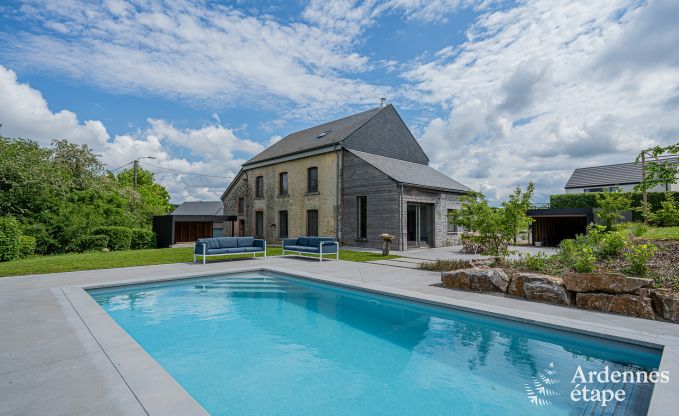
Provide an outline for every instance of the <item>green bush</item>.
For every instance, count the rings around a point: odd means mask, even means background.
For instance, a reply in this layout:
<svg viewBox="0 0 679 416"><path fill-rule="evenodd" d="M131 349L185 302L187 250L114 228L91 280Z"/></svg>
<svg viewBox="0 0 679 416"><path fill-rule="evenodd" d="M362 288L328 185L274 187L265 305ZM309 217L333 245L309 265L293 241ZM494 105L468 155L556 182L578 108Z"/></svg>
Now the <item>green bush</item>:
<svg viewBox="0 0 679 416"><path fill-rule="evenodd" d="M653 213L649 214L649 221L653 226L668 227L679 226L679 209L673 200L669 199L662 202L660 209Z"/></svg>
<svg viewBox="0 0 679 416"><path fill-rule="evenodd" d="M648 267L648 262L657 251L657 247L650 243L628 243L626 246L626 251L624 252L624 256L628 264L628 271L633 274L643 276L646 274Z"/></svg>
<svg viewBox="0 0 679 416"><path fill-rule="evenodd" d="M10 261L16 259L20 256L21 242L21 235L20 226L17 220L12 217L0 217L0 261Z"/></svg>
<svg viewBox="0 0 679 416"><path fill-rule="evenodd" d="M134 249L148 249L156 247L156 240L155 233L151 230L143 228L135 228L131 229L131 233L132 231L131 248Z"/></svg>
<svg viewBox="0 0 679 416"><path fill-rule="evenodd" d="M629 230L631 234L637 237L641 237L642 236L648 231L648 227L646 226L642 223L635 223L635 224L631 226Z"/></svg>
<svg viewBox="0 0 679 416"><path fill-rule="evenodd" d="M611 257L619 255L623 251L625 243L625 237L619 232L611 232L604 234L599 243L597 252L600 256L605 257Z"/></svg>
<svg viewBox="0 0 679 416"><path fill-rule="evenodd" d="M586 193L565 194L550 195L550 208L599 208L597 201L597 193ZM649 213L654 213L662 208L662 202L666 200L673 200L675 204L679 204L679 191L671 191L669 192L648 192L647 197L649 209ZM622 194L630 197L633 214L633 220L638 221L643 220L641 210L642 208L643 192L623 192Z"/></svg>
<svg viewBox="0 0 679 416"><path fill-rule="evenodd" d="M90 235L84 236L79 239L77 243L78 250L83 252L90 251L100 251L107 248L109 240L108 236L100 234L98 235Z"/></svg>
<svg viewBox="0 0 679 416"><path fill-rule="evenodd" d="M594 250L590 244L587 244L586 239L582 239L578 240L578 235L575 240L569 239L561 241L559 255L565 266L578 272L582 273L593 272L595 265L597 259Z"/></svg>
<svg viewBox="0 0 679 416"><path fill-rule="evenodd" d="M107 226L103 227L96 227L91 230L91 235L104 235L108 237L108 248L115 251L124 250L128 250L131 248L132 232L130 228L118 226Z"/></svg>
<svg viewBox="0 0 679 416"><path fill-rule="evenodd" d="M533 272L544 273L550 269L550 257L543 253L538 252L534 256L528 253L522 256L517 262L519 266Z"/></svg>
<svg viewBox="0 0 679 416"><path fill-rule="evenodd" d="M21 258L25 258L31 256L35 253L36 247L36 241L35 237L23 235L20 238L20 244L19 255Z"/></svg>

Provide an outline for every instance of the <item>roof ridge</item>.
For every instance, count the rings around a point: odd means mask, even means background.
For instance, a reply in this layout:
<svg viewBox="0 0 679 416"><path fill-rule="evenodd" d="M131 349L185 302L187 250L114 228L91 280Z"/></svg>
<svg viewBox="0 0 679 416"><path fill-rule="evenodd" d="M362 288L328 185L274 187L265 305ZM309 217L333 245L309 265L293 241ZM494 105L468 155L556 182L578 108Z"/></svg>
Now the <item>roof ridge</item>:
<svg viewBox="0 0 679 416"><path fill-rule="evenodd" d="M335 143L341 143L352 135L357 131L364 126L370 121L373 119L385 109L389 106L393 105L391 104L387 104L387 105L369 110L367 110L364 112L380 109L377 111L364 122L362 123L354 129L342 139L337 142L332 142ZM358 113L356 115L360 114L362 113Z"/></svg>

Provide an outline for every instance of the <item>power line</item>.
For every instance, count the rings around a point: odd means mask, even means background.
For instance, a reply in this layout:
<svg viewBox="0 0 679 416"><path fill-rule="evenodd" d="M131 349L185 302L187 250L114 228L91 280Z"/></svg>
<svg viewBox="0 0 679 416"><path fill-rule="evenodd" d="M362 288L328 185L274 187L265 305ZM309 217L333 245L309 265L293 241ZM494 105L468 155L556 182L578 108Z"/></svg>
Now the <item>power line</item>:
<svg viewBox="0 0 679 416"><path fill-rule="evenodd" d="M114 169L110 170L110 172L114 172L127 166L133 163L135 161L131 161L126 164Z"/></svg>
<svg viewBox="0 0 679 416"><path fill-rule="evenodd" d="M163 167L161 166L155 165L140 161L139 163L149 166L168 171L180 174L194 175L201 176L217 178L226 179L233 179L233 177L227 177L215 175L202 174L200 173L182 171Z"/></svg>

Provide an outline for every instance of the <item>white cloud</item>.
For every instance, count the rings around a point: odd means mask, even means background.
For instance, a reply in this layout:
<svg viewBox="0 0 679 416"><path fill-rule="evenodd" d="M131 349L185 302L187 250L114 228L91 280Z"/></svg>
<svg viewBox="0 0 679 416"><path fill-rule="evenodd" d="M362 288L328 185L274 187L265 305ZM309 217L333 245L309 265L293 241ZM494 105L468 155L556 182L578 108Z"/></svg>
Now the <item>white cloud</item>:
<svg viewBox="0 0 679 416"><path fill-rule="evenodd" d="M679 100L679 52L665 33L676 33L679 4L670 0L652 0L645 4L624 0L593 2L540 0L520 2L512 9L482 13L468 33L468 41L452 50L448 48L433 59L416 63L404 76L415 85L417 98L429 103L440 103L450 110L447 117L434 119L424 128L422 142L433 164L469 186L489 192L493 199L504 197L516 185L532 180L537 181L539 198L545 200L549 194L563 192L563 186L574 167L631 161L641 148L657 143L676 142L678 138Z"/></svg>
<svg viewBox="0 0 679 416"><path fill-rule="evenodd" d="M217 200L230 181L229 177L235 176L246 158L264 149L261 145L250 140L238 138L233 130L217 125L211 125L196 129L178 129L165 120L148 119L149 126L144 130L116 136L111 138L104 125L98 120L79 121L75 113L65 110L54 113L40 92L27 84L19 82L14 72L0 65L0 121L3 125L0 133L7 137L19 137L35 140L46 146L55 138L63 138L75 143L88 145L98 154L109 169L114 169L141 157L152 156L155 160L141 159L144 168L155 172L159 182L168 188L174 202L181 202L185 200ZM172 153L172 149L193 156L189 158ZM177 172L199 173L206 176L181 174Z"/></svg>

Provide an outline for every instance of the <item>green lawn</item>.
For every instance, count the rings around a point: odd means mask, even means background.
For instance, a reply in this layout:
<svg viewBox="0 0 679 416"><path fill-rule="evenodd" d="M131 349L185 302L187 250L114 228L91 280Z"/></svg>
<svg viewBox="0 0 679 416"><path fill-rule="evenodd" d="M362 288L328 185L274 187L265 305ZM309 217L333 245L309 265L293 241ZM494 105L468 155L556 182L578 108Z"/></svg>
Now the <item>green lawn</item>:
<svg viewBox="0 0 679 416"><path fill-rule="evenodd" d="M172 249L156 249L112 252L104 253L98 252L69 254L46 256L35 256L30 258L0 263L0 277L24 275L114 268L174 263L193 262L193 248L174 248ZM346 250L340 250L340 259L344 260L361 262L365 261L395 258L399 256L391 256L385 257L380 254ZM251 257L251 255L243 256L208 257L208 262L233 260L242 257ZM281 247L267 247L267 256L281 255Z"/></svg>
<svg viewBox="0 0 679 416"><path fill-rule="evenodd" d="M679 227L652 227L648 226L646 230L640 237L651 239L666 239L679 240ZM638 223L631 224L625 224L623 228L632 234L634 229L641 225Z"/></svg>

